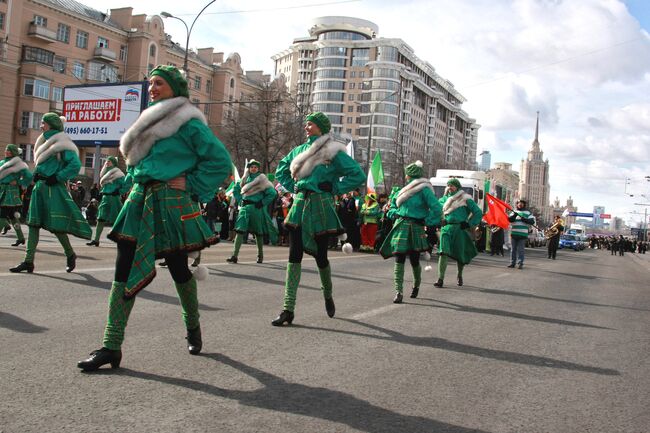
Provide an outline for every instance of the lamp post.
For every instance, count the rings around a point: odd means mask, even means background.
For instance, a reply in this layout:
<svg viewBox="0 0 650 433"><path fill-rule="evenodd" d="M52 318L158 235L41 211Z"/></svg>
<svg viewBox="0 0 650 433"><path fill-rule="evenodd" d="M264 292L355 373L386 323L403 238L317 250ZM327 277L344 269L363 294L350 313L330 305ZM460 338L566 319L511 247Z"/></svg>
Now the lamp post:
<svg viewBox="0 0 650 433"><path fill-rule="evenodd" d="M647 234L648 224L647 215L648 217L648 208L650 205L650 203L634 203L634 205L639 206L643 206L645 207L644 211L643 230L644 230L643 235L643 240L646 241L648 240Z"/></svg>
<svg viewBox="0 0 650 433"><path fill-rule="evenodd" d="M186 39L184 60L183 69L186 75L186 79L189 80L188 60L190 36L193 29L194 25L199 17L205 10L209 6L217 0L212 0L202 8L200 12L196 15L191 25L188 27L187 23L182 19L164 11L159 14L165 18L173 18L178 20L182 22L186 29Z"/></svg>

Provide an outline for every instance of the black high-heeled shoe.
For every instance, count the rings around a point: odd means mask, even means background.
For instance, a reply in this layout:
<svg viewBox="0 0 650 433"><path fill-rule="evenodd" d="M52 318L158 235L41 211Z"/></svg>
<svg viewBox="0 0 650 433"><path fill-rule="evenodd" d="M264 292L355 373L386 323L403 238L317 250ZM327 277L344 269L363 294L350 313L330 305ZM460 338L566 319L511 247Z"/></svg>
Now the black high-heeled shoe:
<svg viewBox="0 0 650 433"><path fill-rule="evenodd" d="M327 314L330 318L333 318L335 314L335 305L333 299L334 298L326 298L325 301L325 306Z"/></svg>
<svg viewBox="0 0 650 433"><path fill-rule="evenodd" d="M95 240L91 240L91 241L85 244L88 246L94 246L98 247L99 246L99 242Z"/></svg>
<svg viewBox="0 0 650 433"><path fill-rule="evenodd" d="M393 300L393 303L400 304L402 303L403 299L403 294L397 292Z"/></svg>
<svg viewBox="0 0 650 433"><path fill-rule="evenodd" d="M89 357L86 359L77 363L77 366L84 371L97 371L102 365L110 364L113 369L119 368L122 356L121 350L112 350L102 347L103 348L91 352Z"/></svg>
<svg viewBox="0 0 650 433"><path fill-rule="evenodd" d="M294 318L294 312L287 310L283 310L276 319L275 319L271 322L273 326L281 326L285 324L283 323L291 324Z"/></svg>
<svg viewBox="0 0 650 433"><path fill-rule="evenodd" d="M230 258L226 259L227 262L236 264L238 261L238 260L237 256L231 256Z"/></svg>
<svg viewBox="0 0 650 433"><path fill-rule="evenodd" d="M18 246L24 244L25 244L25 240L17 240L12 244L10 245L13 246Z"/></svg>
<svg viewBox="0 0 650 433"><path fill-rule="evenodd" d="M29 272L27 273L32 273L34 270L34 263L22 262L20 264L14 267L9 269L11 273L19 273L25 271Z"/></svg>
<svg viewBox="0 0 650 433"><path fill-rule="evenodd" d="M76 260L77 256L74 252L71 256L67 257L66 264L66 273L70 273L75 269L76 265Z"/></svg>
<svg viewBox="0 0 650 433"><path fill-rule="evenodd" d="M440 287L439 288L443 287L443 280L439 278L433 285L436 287Z"/></svg>
<svg viewBox="0 0 650 433"><path fill-rule="evenodd" d="M410 296L410 298L417 298L417 297L419 293L419 287L413 287Z"/></svg>
<svg viewBox="0 0 650 433"><path fill-rule="evenodd" d="M190 354L194 355L198 355L202 348L202 343L201 330L199 325L198 327L192 330L187 330L187 336L186 338L188 346L188 350Z"/></svg>
<svg viewBox="0 0 650 433"><path fill-rule="evenodd" d="M263 263L263 256L258 256L257 259L257 263L259 264Z"/></svg>

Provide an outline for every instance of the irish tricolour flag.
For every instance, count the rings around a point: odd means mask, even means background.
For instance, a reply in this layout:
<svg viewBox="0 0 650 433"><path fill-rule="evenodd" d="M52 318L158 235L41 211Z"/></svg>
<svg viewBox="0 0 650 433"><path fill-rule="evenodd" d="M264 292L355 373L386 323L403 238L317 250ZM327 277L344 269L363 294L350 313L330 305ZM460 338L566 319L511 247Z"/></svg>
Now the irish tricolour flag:
<svg viewBox="0 0 650 433"><path fill-rule="evenodd" d="M376 187L383 182L384 178L383 168L382 165L380 152L378 149L369 170L367 180L367 193L376 193Z"/></svg>
<svg viewBox="0 0 650 433"><path fill-rule="evenodd" d="M232 167L232 172L230 177L232 181L231 182L231 183L226 190L226 196L231 197L233 193L234 185L240 181L240 176L236 167L233 162Z"/></svg>

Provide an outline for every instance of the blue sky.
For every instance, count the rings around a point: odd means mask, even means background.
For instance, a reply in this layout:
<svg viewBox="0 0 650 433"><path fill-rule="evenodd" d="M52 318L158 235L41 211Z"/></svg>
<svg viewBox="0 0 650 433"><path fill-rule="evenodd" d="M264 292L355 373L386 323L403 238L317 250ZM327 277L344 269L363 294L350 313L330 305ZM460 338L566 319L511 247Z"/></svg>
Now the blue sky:
<svg viewBox="0 0 650 433"><path fill-rule="evenodd" d="M581 212L589 212L597 205L605 206L607 212L633 222L643 219L643 207L635 205L642 194L650 196L650 184L644 178L650 171L650 0L413 0L398 2L383 0L277 0L272 3L260 0L219 0L209 8L197 22L191 38L190 47L211 47L226 53L239 52L245 70L274 71L270 56L287 48L295 37L307 36L311 18L329 15L351 16L370 20L379 26L379 37L400 38L410 45L418 56L433 65L441 76L451 81L468 100L462 107L480 123L478 151L490 150L493 162L510 162L517 171L533 140L536 112L540 111L540 143L551 168L551 199L558 197L563 203L570 195ZM138 1L134 13L158 14L162 9L191 21L208 1ZM105 11L109 8L126 6L124 0L81 0L87 5ZM185 41L185 27L173 20L165 20L166 31L177 41Z"/></svg>

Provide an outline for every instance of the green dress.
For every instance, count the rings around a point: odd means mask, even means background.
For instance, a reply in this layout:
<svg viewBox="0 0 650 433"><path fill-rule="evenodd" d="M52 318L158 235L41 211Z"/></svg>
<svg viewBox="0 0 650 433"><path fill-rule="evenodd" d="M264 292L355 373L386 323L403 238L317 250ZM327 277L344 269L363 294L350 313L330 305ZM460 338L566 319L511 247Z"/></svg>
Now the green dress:
<svg viewBox="0 0 650 433"><path fill-rule="evenodd" d="M235 185L233 189L233 194L238 204L240 204L238 216L235 225L235 231L241 234L250 233L259 236L267 235L276 230L272 223L268 209L269 205L274 201L277 196L277 192L266 178L266 176L260 177L262 174L258 172L247 176ZM252 186L251 193L242 194L242 184ZM262 186L267 186L262 189L254 187L256 179L258 183L262 181ZM260 202L262 203L262 208L255 205Z"/></svg>
<svg viewBox="0 0 650 433"><path fill-rule="evenodd" d="M3 159L0 163L0 218L5 218L13 220L16 212L20 213L22 209L22 201L20 193L20 188L26 188L32 181L32 174L20 157L17 156Z"/></svg>
<svg viewBox="0 0 650 433"><path fill-rule="evenodd" d="M358 163L347 154L343 143L333 140L329 135L308 137L307 142L296 147L279 162L276 172L276 179L286 190L295 192L293 204L288 213L284 223L288 227L302 227L304 250L311 255L316 255L315 236L326 234L340 234L345 231L336 213L333 196L351 191L364 183L365 176ZM322 190L319 186L325 182L332 186L332 192ZM292 174L292 163L299 158L295 164L295 170Z"/></svg>
<svg viewBox="0 0 650 433"><path fill-rule="evenodd" d="M122 207L122 203L121 196L127 192L131 187L130 177L125 177L122 173L122 176L117 178L110 182L103 184L101 191L102 197L98 209L97 221L112 225L116 220L119 213Z"/></svg>
<svg viewBox="0 0 650 433"><path fill-rule="evenodd" d="M31 195L27 223L30 227L43 228L53 233L67 233L85 239L91 239L92 230L78 207L72 199L65 183L78 174L81 166L77 148L64 131L48 130L39 137L35 146L36 165L33 178L37 179ZM47 185L45 179L55 175L58 182L53 185Z"/></svg>
<svg viewBox="0 0 650 433"><path fill-rule="evenodd" d="M407 254L413 252L421 252L429 250L425 226L432 226L439 225L442 212L442 207L437 199L429 182L425 179L412 179L399 193L391 195L391 205L387 217L395 221L391 230L380 248L380 253L385 259L397 254Z"/></svg>
<svg viewBox="0 0 650 433"><path fill-rule="evenodd" d="M466 222L472 227L478 225L482 218L482 211L474 201L464 191L459 191L453 195L448 194L440 198L440 203L443 207L444 220L448 223L442 227L440 233L439 254L449 256L461 264L468 264L478 253L473 238L466 229L461 229L460 222ZM459 207L453 209L445 210L445 204L453 197L458 200Z"/></svg>

